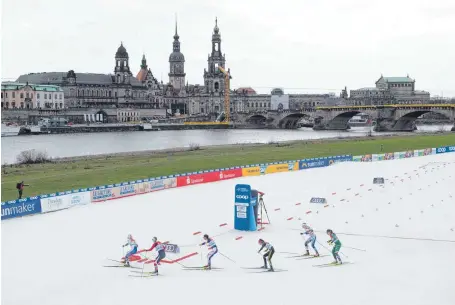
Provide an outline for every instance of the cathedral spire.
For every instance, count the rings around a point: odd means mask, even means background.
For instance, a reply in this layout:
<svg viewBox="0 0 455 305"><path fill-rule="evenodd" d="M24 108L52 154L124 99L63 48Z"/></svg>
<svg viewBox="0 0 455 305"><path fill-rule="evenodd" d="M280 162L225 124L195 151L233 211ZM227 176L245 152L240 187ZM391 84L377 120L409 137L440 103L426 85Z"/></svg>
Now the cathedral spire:
<svg viewBox="0 0 455 305"><path fill-rule="evenodd" d="M141 65L141 69L147 69L147 66L145 54L144 53L142 58Z"/></svg>
<svg viewBox="0 0 455 305"><path fill-rule="evenodd" d="M177 29L178 27L177 14L175 14L175 31L174 40L178 40L179 38L178 32Z"/></svg>

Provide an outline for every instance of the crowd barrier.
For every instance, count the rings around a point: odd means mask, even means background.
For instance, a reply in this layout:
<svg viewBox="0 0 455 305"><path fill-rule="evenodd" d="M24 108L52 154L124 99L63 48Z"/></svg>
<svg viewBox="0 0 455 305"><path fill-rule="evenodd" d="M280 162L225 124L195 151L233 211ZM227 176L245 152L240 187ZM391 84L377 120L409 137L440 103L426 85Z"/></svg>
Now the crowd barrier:
<svg viewBox="0 0 455 305"><path fill-rule="evenodd" d="M335 163L344 162L367 162L400 159L446 153L455 152L455 146L446 146L442 147L378 154L370 154L358 156L346 155L325 157L257 164L227 168L200 171L125 182L50 194L9 201L1 203L1 220L63 210L76 206L96 203L173 188L220 181L242 177L257 176L276 173L289 172L329 166Z"/></svg>

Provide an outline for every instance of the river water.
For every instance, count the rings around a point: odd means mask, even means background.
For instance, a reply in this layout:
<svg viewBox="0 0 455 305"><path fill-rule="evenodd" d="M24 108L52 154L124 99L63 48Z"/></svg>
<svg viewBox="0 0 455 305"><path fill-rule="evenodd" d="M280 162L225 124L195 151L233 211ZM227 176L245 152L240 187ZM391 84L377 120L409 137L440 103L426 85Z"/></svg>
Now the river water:
<svg viewBox="0 0 455 305"><path fill-rule="evenodd" d="M23 151L33 149L40 151L46 151L50 157L66 157L137 151L166 149L180 147L188 147L194 143L202 146L247 143L265 143L282 141L364 136L369 132L370 127L354 127L348 131L315 131L309 128L304 128L296 130L256 130L248 129L188 130L137 132L87 133L19 136L1 137L1 164L8 164L15 163L17 155ZM442 127L448 131L453 125L421 125L416 132L426 132L439 131ZM373 135L385 135L394 133L373 133Z"/></svg>

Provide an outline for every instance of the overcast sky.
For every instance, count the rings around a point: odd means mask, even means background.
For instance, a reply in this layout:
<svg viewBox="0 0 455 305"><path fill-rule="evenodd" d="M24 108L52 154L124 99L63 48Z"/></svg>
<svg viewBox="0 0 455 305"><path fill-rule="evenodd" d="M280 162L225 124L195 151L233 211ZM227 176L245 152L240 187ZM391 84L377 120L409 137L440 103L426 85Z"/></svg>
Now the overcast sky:
<svg viewBox="0 0 455 305"><path fill-rule="evenodd" d="M282 0L278 1L264 0L223 1L207 0L171 0L167 1L147 0L2 0L2 80L15 80L21 73L72 70L76 72L112 73L114 66L114 54L122 40L130 56L130 66L135 74L139 71L142 54L146 54L149 67L157 78L167 83L169 70L168 57L171 52L174 30L174 15L177 14L181 48L186 60L185 67L188 82L203 84L203 71L207 64L207 56L211 49L211 36L217 15L222 41L222 50L226 55L226 66L231 69L233 87L250 86L261 92L269 92L272 87L282 87L287 92L339 92L345 85L350 89L372 86L380 76L410 76L416 79L416 89L429 91L434 95L455 96L455 0Z"/></svg>

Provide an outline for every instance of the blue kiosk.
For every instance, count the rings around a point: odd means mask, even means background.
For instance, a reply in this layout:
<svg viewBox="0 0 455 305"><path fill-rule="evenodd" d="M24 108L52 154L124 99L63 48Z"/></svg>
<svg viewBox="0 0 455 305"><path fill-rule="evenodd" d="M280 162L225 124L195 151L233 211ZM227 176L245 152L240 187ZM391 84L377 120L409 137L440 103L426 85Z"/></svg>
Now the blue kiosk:
<svg viewBox="0 0 455 305"><path fill-rule="evenodd" d="M252 190L250 185L242 184L237 184L235 187L235 196L234 227L236 230L249 231L257 231L257 206L258 202L257 191Z"/></svg>

